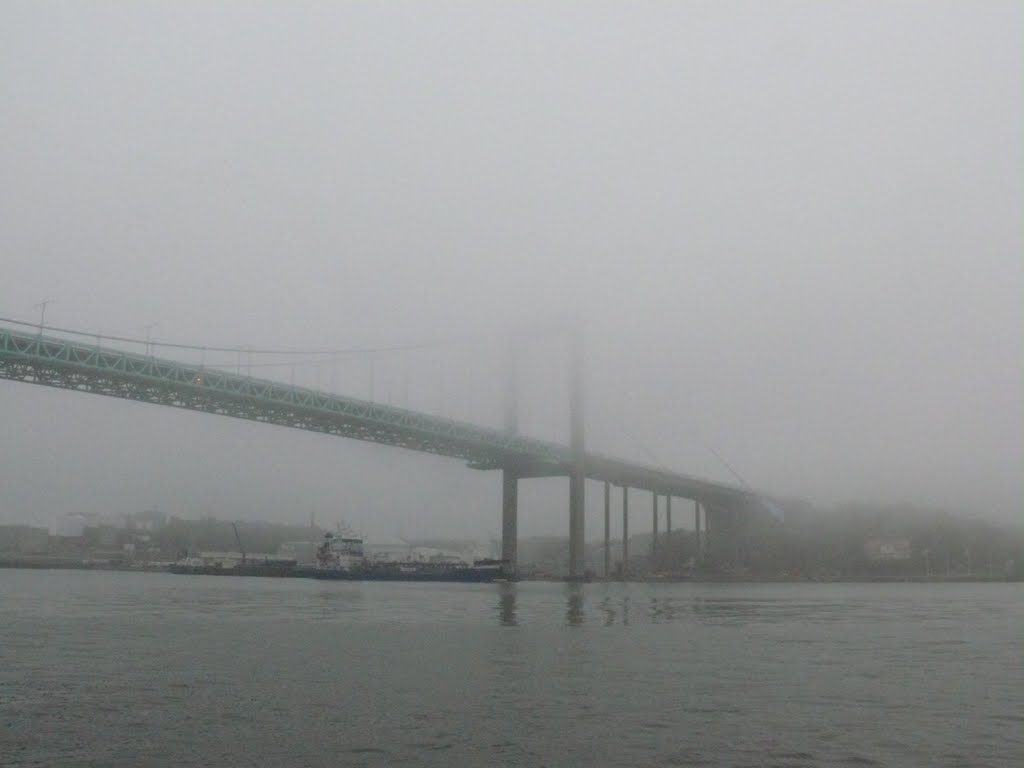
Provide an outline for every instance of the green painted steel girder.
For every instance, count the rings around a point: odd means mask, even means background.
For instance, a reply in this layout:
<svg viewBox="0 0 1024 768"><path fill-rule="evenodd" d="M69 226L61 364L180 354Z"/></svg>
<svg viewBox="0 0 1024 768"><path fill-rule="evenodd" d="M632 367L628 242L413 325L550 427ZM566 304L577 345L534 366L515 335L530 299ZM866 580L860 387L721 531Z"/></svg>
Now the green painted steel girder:
<svg viewBox="0 0 1024 768"><path fill-rule="evenodd" d="M80 342L0 328L0 378L216 414L384 444L464 460L474 469L517 469L525 476L569 475L574 460L569 447L474 424L362 400L150 356L129 353ZM586 475L593 479L730 506L749 505L758 497L745 489L591 453L586 456Z"/></svg>

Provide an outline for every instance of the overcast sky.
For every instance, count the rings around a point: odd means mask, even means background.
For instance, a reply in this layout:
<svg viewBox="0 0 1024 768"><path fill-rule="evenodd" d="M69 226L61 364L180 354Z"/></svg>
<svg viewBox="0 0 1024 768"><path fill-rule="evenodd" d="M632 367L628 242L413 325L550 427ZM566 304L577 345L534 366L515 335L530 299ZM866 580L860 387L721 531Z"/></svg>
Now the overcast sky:
<svg viewBox="0 0 1024 768"><path fill-rule="evenodd" d="M250 346L335 347L441 342L443 346L374 361L374 398L496 424L500 417L500 334L509 329L540 329L519 362L523 429L545 438L566 440L564 340L557 319L575 313L586 325L588 442L596 450L733 482L718 453L754 487L829 504L851 499L940 505L967 514L1022 521L1024 437L1024 5L1016 2L312 3L6 2L0 5L0 316L31 320L48 297L47 323L142 337L146 323L161 340ZM172 514L290 520L345 518L369 535L486 535L500 530L500 477L468 471L457 462L251 423L0 381L0 520L52 523L65 512L134 511L155 504ZM567 483L558 480L523 483L520 531L523 536L567 533ZM296 371L298 382L367 395L370 366L354 360ZM588 536L600 535L599 486L589 488ZM290 368L261 368L265 375L289 379Z"/></svg>

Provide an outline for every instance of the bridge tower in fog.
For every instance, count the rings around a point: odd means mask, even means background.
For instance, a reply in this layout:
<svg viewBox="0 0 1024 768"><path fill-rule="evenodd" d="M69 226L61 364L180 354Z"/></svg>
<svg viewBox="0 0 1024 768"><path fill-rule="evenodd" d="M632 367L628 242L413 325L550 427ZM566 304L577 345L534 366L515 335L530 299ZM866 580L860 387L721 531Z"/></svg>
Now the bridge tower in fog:
<svg viewBox="0 0 1024 768"><path fill-rule="evenodd" d="M585 369L584 338L581 324L573 322L568 333L569 355L569 413L571 465L568 469L569 481L569 579L574 580L583 579L585 571L585 489L586 470L584 384ZM502 559L512 564L513 568L517 565L518 509L518 481L529 476L538 476L525 471L520 467L504 465L502 469ZM518 400L517 373L518 343L510 340L506 349L504 385L504 429L513 434L518 431Z"/></svg>

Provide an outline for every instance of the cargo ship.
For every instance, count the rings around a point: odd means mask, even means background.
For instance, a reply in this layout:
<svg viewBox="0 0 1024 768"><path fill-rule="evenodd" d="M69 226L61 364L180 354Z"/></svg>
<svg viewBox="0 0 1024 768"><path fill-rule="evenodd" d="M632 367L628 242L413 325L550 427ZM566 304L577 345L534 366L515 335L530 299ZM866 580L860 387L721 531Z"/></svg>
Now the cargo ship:
<svg viewBox="0 0 1024 768"><path fill-rule="evenodd" d="M440 564L408 562L367 563L360 567L352 569L329 569L323 568L301 569L295 574L325 580L405 581L482 583L509 580L507 570L500 561L478 560L473 563L451 564Z"/></svg>
<svg viewBox="0 0 1024 768"><path fill-rule="evenodd" d="M470 563L447 560L433 561L371 561L365 556L362 538L326 532L315 554L315 564L302 567L293 559L247 556L243 548L239 556L227 552L222 558L201 557L186 557L169 566L170 573L188 575L315 578L323 580L465 582L475 583L511 580L514 573L505 561L489 559L479 560Z"/></svg>
<svg viewBox="0 0 1024 768"><path fill-rule="evenodd" d="M316 554L316 565L312 568L297 569L297 575L327 580L425 581L444 582L491 582L511 579L511 570L505 561L488 559L475 561L471 564L463 562L382 561L372 562L365 558L362 539L349 536L341 537L327 532Z"/></svg>

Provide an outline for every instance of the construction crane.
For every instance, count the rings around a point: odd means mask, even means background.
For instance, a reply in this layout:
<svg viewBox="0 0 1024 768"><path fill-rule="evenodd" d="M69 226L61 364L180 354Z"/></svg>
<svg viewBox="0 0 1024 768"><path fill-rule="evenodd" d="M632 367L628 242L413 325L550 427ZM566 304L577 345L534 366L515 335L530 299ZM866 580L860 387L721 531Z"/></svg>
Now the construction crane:
<svg viewBox="0 0 1024 768"><path fill-rule="evenodd" d="M232 522L231 524L233 529L237 544L242 557L242 564L245 565L247 561L247 555L241 540L236 523Z"/></svg>

